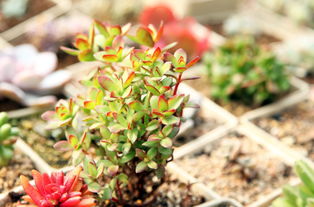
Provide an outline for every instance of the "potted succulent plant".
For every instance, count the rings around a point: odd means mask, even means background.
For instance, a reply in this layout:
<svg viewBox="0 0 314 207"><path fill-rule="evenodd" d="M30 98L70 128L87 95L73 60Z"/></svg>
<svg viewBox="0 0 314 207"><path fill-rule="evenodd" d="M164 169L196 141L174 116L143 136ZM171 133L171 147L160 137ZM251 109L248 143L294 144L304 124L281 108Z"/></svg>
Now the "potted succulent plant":
<svg viewBox="0 0 314 207"><path fill-rule="evenodd" d="M183 109L188 106L189 97L177 91L182 81L182 73L196 63L199 57L188 62L186 55L182 49L177 50L174 54L167 52L168 48L153 47L161 36L162 28L140 26L131 28L130 25L120 26L103 25L99 22L95 21L91 28L88 36L80 35L76 37L75 49L63 48L66 52L77 56L82 61L101 61L103 65L89 75L82 83L87 90L74 99L60 101L55 111L46 112L43 116L48 122L51 128L62 127L66 132L67 141L56 142L55 148L64 151L72 150L73 165L82 164L83 168L82 176L91 191L97 194L99 203L139 206L146 205L161 205L166 196L157 191L167 179L164 175L166 163L172 161L173 147L173 138L179 132ZM186 202L186 207L202 202L201 198L188 196L188 200L182 199L176 202ZM137 43L136 48L129 48L124 45L125 36ZM176 193L180 195L181 190L177 187ZM166 187L164 192L171 190Z"/></svg>
<svg viewBox="0 0 314 207"><path fill-rule="evenodd" d="M57 59L54 53L46 52L40 53L31 45L22 45L12 48L8 48L1 51L0 56L1 63L0 70L0 77L1 111L12 110L16 108L12 108L8 102L2 100L4 97L20 104L17 108L23 107L28 106L50 106L55 103L56 99L52 94L57 94L65 83L70 80L71 76L69 72L62 70L55 72L54 71L57 64Z"/></svg>

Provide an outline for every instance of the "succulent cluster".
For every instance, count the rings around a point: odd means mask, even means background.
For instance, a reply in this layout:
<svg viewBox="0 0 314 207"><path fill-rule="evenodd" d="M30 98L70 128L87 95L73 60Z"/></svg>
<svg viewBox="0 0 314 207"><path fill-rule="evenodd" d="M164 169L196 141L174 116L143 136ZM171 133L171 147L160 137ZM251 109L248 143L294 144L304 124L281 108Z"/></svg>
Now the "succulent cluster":
<svg viewBox="0 0 314 207"><path fill-rule="evenodd" d="M222 101L236 100L247 104L260 105L274 101L281 94L290 88L289 77L285 65L278 60L273 53L257 45L253 39L240 37L236 37L227 41L222 45L212 54L207 54L204 58L204 62L206 66L206 70L211 86L211 93L213 98Z"/></svg>
<svg viewBox="0 0 314 207"><path fill-rule="evenodd" d="M312 38L313 37L309 37L305 36L305 37L298 39L298 41L292 40L288 41L280 47L276 48L276 52L278 56L281 60L289 65L298 76L313 75L314 71L314 42Z"/></svg>
<svg viewBox="0 0 314 207"><path fill-rule="evenodd" d="M144 9L139 17L140 24L147 25L152 24L158 26L162 21L164 24L164 28L163 35L160 40L157 44L163 46L169 44L173 42L177 42L177 45L170 50L172 52L180 48L184 49L184 50L190 57L197 56L202 56L204 52L208 50L210 46L209 38L210 34L209 30L200 24L194 19L191 17L181 19L175 16L172 10L168 6L162 5L154 5L156 6L147 7Z"/></svg>
<svg viewBox="0 0 314 207"><path fill-rule="evenodd" d="M297 186L292 186L288 185L283 188L283 195L272 203L272 207L309 207L314 205L314 171L313 167L308 164L307 162L303 161L297 161L295 165L295 171L302 182L303 183Z"/></svg>
<svg viewBox="0 0 314 207"><path fill-rule="evenodd" d="M23 197L23 203L27 204L19 204L20 207L82 207L90 207L97 206L92 194L88 189L86 184L84 184L83 180L80 176L82 169L79 167L74 170L69 172L65 176L63 172L54 172L50 175L46 174L47 173L41 174L35 170L31 171L35 182L35 186L32 186L29 181L25 176L20 176L22 187L23 185L24 190L27 195Z"/></svg>
<svg viewBox="0 0 314 207"><path fill-rule="evenodd" d="M82 61L100 61L103 65L92 72L88 78L81 81L88 91L69 101L62 100L58 103L54 112L47 112L42 116L50 121L50 127L62 127L66 129L67 141L56 142L56 148L62 150L73 150L73 160L75 164L83 163L84 169L83 177L91 190L98 193L101 198L105 200L109 199L122 205L126 204L133 205L137 199L148 198L144 182L149 181L154 176L163 177L166 163L172 160L173 149L172 144L172 139L178 133L182 117L183 109L188 106L189 96L178 93L178 87L183 80L182 73L197 62L199 58L194 59L188 63L186 53L181 49L172 54L166 51L174 44L161 48L155 46L161 36L162 26L158 30L152 26L144 26L130 27L130 25L118 26L105 25L96 21L91 27L88 35L77 35L75 42L76 49L62 48L67 52L77 56ZM127 37L139 45L129 49L124 42Z"/></svg>
<svg viewBox="0 0 314 207"><path fill-rule="evenodd" d="M18 130L10 125L8 122L9 119L7 114L4 112L0 112L0 167L3 166L7 165L13 156L14 152L13 144L15 143L15 138L13 137L18 135Z"/></svg>
<svg viewBox="0 0 314 207"><path fill-rule="evenodd" d="M13 18L11 17L18 18L24 15L26 12L29 0L2 0L0 4L0 10L2 15L7 18ZM0 18L1 20L1 15Z"/></svg>
<svg viewBox="0 0 314 207"><path fill-rule="evenodd" d="M49 95L59 90L70 78L70 72L62 70L55 71L57 64L57 58L55 54L50 52L38 52L36 48L31 45L26 44L11 48L3 49L0 53L0 99L6 97L27 106L50 105L55 103L56 97Z"/></svg>

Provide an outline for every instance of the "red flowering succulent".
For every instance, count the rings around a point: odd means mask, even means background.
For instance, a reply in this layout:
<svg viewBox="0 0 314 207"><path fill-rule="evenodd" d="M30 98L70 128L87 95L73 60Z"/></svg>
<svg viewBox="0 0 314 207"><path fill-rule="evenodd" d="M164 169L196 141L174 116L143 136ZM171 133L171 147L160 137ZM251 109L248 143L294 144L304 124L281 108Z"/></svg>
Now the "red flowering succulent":
<svg viewBox="0 0 314 207"><path fill-rule="evenodd" d="M145 8L140 15L139 20L141 24L146 25L152 24L157 27L162 21L164 25L163 34L159 41L156 45L162 47L169 44L173 42L177 42L177 45L170 50L170 52L174 52L180 48L187 52L188 56L192 57L195 56L200 56L210 48L209 36L210 34L209 30L205 27L198 23L195 19L191 17L180 19L176 17L170 8L164 5L157 5Z"/></svg>
<svg viewBox="0 0 314 207"><path fill-rule="evenodd" d="M95 200L92 193L88 190L87 185L83 183L83 179L80 176L80 172L83 170L79 167L73 171L66 174L65 176L63 172L54 172L50 175L46 174L47 173L41 174L35 170L32 171L33 177L35 182L35 186L32 186L29 181L24 175L20 177L23 188L27 195L22 198L26 201L31 204L25 205L19 205L26 207L36 207L34 206L43 207L91 207L96 206Z"/></svg>

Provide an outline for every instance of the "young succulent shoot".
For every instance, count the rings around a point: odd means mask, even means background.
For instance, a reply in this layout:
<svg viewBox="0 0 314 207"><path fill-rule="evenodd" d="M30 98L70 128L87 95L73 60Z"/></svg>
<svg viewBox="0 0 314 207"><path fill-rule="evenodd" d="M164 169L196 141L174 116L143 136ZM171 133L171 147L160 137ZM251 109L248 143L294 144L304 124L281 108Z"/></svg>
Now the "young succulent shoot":
<svg viewBox="0 0 314 207"><path fill-rule="evenodd" d="M9 118L6 112L0 112L0 167L8 165L14 154L14 148L13 146L16 140L15 137L16 136L18 135L18 129L11 126L8 122Z"/></svg>
<svg viewBox="0 0 314 207"><path fill-rule="evenodd" d="M237 37L227 41L217 49L214 53L204 56L204 62L209 81L211 85L211 94L213 98L219 101L226 102L232 100L255 106L266 104L272 102L280 95L289 90L290 86L289 77L285 65L275 57L275 55L269 51L257 45L253 39L242 37Z"/></svg>
<svg viewBox="0 0 314 207"><path fill-rule="evenodd" d="M309 207L314 205L314 171L313 166L308 163L305 161L300 160L296 162L295 167L295 171L302 183L300 185L296 186L286 185L288 186L283 187L282 192L282 196L278 198L272 203L272 207Z"/></svg>
<svg viewBox="0 0 314 207"><path fill-rule="evenodd" d="M170 50L171 53L180 48L184 49L189 57L201 56L210 48L210 44L209 39L210 33L207 28L198 23L196 20L191 17L180 19L176 17L172 10L168 6L164 5L154 5L156 6L147 7L143 10L139 18L140 23L144 25L148 25L152 24L157 27L162 21L164 25L163 34L160 40L157 44L158 46L163 47L173 42L177 42L177 45Z"/></svg>
<svg viewBox="0 0 314 207"><path fill-rule="evenodd" d="M42 116L50 121L52 127L62 127L66 130L67 140L56 143L55 148L62 150L73 150L73 158L74 164L83 163L84 173L82 174L91 191L98 193L101 199L110 200L121 205L134 205L137 200L146 201L145 183L150 183L153 176L163 177L166 163L172 160L173 149L172 140L178 132L181 124L183 109L188 106L189 96L179 93L178 88L182 80L182 73L198 61L198 57L189 62L185 53L181 48L172 54L155 46L161 33L162 28L156 29L152 27L138 26L137 27L104 25L99 22L95 21L91 28L88 36L78 35L75 42L76 49L63 48L66 52L79 56L82 61L89 61L96 60L102 62L103 66L92 72L89 78L80 81L88 91L80 95L75 99L70 99L67 105L64 100L59 103L54 112L47 112ZM131 40L141 45L140 49L126 47L124 42L127 37Z"/></svg>
<svg viewBox="0 0 314 207"><path fill-rule="evenodd" d="M93 193L88 190L87 186L84 182L80 175L82 169L78 167L72 171L68 172L66 175L62 172L54 172L49 175L45 173L43 174L35 170L31 171L35 182L35 186L31 185L26 177L22 175L20 179L25 192L27 195L23 197L22 203L25 203L18 206L23 207L86 207L91 207L96 206L96 201L94 197L93 198Z"/></svg>
<svg viewBox="0 0 314 207"><path fill-rule="evenodd" d="M70 78L70 73L64 70L55 71L57 63L57 58L55 54L50 52L43 52L39 53L35 47L31 45L26 44L15 47L6 49L0 52L0 97L6 97L26 106L37 106L50 105L55 103L56 97L49 95L58 92L65 83L67 83Z"/></svg>

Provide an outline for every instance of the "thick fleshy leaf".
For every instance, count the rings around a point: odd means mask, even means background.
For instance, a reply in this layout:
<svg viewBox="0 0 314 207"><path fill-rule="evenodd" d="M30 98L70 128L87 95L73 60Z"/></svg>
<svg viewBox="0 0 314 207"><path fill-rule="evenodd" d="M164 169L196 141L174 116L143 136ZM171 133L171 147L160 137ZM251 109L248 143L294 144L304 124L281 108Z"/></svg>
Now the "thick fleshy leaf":
<svg viewBox="0 0 314 207"><path fill-rule="evenodd" d="M146 167L147 169L147 164L143 161L142 161L136 165L136 173L140 173L144 171L145 171Z"/></svg>
<svg viewBox="0 0 314 207"><path fill-rule="evenodd" d="M72 145L67 141L63 140L61 141L60 141L55 144L54 143L54 148L59 151L69 151L73 149Z"/></svg>

